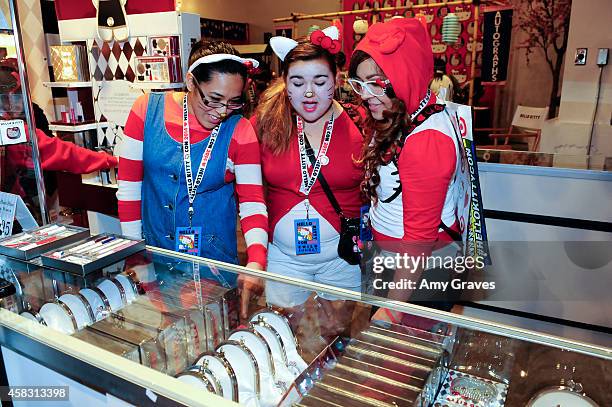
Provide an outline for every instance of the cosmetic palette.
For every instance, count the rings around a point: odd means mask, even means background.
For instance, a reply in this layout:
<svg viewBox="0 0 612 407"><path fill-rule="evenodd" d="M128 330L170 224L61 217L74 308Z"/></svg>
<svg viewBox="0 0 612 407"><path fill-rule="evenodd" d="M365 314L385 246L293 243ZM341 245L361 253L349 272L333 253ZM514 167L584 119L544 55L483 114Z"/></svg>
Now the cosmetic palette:
<svg viewBox="0 0 612 407"><path fill-rule="evenodd" d="M144 240L134 240L119 235L107 234L100 234L72 245L62 247L56 250L47 252L42 255L42 262L44 266L58 269L75 274L84 275L115 263L129 256L145 249L145 244Z"/></svg>
<svg viewBox="0 0 612 407"><path fill-rule="evenodd" d="M70 225L58 224L52 224L4 238L0 240L0 254L23 260L29 260L39 256L43 253L83 240L90 236L88 229L83 228Z"/></svg>

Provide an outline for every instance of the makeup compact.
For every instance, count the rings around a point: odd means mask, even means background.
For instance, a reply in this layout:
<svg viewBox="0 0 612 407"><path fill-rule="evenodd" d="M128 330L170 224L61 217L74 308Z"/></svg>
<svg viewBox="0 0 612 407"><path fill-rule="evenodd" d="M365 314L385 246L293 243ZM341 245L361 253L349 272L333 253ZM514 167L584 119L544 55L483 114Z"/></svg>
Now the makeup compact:
<svg viewBox="0 0 612 407"><path fill-rule="evenodd" d="M204 373L214 384L218 382L221 390L217 392L217 394L227 399L235 402L239 402L239 392L236 374L233 368L229 362L224 356L210 352L201 354L196 363L196 366L202 366Z"/></svg>
<svg viewBox="0 0 612 407"><path fill-rule="evenodd" d="M599 405L584 393L582 384L569 380L566 386L554 386L543 389L533 396L528 402L526 407L541 407L560 406L583 407L599 407Z"/></svg>
<svg viewBox="0 0 612 407"><path fill-rule="evenodd" d="M39 312L40 315L45 322L47 326L65 334L72 334L78 330L78 325L75 316L65 303L59 301L44 304L41 308Z"/></svg>
<svg viewBox="0 0 612 407"><path fill-rule="evenodd" d="M216 350L216 353L224 357L231 365L235 373L238 385L239 399L240 404L245 406L256 407L260 406L259 400L260 392L260 378L259 369L256 358L248 348L239 342L233 341L228 341L219 345Z"/></svg>
<svg viewBox="0 0 612 407"><path fill-rule="evenodd" d="M308 366L299 353L299 346L296 338L286 317L275 310L266 310L255 313L251 318L251 322L258 322L262 321L273 327L280 336L286 353L288 365L296 372L296 377L304 371Z"/></svg>
<svg viewBox="0 0 612 407"><path fill-rule="evenodd" d="M110 302L107 297L105 293L96 287L91 288L87 288L81 289L79 293L84 297L89 304L92 310L94 318L94 322L100 321L110 314L111 310Z"/></svg>
<svg viewBox="0 0 612 407"><path fill-rule="evenodd" d="M261 387L260 398L260 402L263 407L275 407L279 404L287 389L287 383L275 381L274 372L274 363L271 349L261 334L260 334L252 328L248 329L240 329L235 331L229 336L229 340L238 342L250 350L258 363Z"/></svg>

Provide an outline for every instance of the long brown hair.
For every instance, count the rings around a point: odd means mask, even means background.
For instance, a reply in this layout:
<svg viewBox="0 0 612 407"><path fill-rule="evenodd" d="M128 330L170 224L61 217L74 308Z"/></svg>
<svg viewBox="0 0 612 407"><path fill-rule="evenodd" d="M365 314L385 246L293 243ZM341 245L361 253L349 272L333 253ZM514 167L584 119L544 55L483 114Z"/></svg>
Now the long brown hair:
<svg viewBox="0 0 612 407"><path fill-rule="evenodd" d="M327 61L335 79L337 69L335 56L325 49L304 38L299 41L297 46L286 55L282 65L283 75L274 81L261 96L256 110L258 133L261 143L276 155L280 154L288 150L291 142L294 124L292 107L286 89L286 79L289 66L296 61L307 61L321 59Z"/></svg>
<svg viewBox="0 0 612 407"><path fill-rule="evenodd" d="M393 104L391 110L382 112L385 120L379 121L373 118L370 111L366 108L367 116L365 127L366 139L360 161L364 164L365 174L364 179L361 184L361 192L374 203L379 202L376 190L380 183L379 167L388 162L399 148L399 135L409 127L411 123L410 116L407 112L405 103L397 98L390 87L386 92ZM356 77L357 67L371 56L364 52L359 50L352 55L349 68L349 77Z"/></svg>

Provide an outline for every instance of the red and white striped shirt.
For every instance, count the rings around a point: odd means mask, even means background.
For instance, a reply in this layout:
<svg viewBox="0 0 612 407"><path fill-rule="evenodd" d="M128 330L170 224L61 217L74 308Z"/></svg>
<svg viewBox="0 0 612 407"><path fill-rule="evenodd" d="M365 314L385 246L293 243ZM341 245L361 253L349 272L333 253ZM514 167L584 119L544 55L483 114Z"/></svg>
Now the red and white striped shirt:
<svg viewBox="0 0 612 407"><path fill-rule="evenodd" d="M236 126L230 143L227 160L225 180L228 184L235 181L238 200L241 226L246 241L248 262L256 262L265 268L267 252L268 230L268 219L262 183L259 143L249 120L241 119ZM125 136L119 148L118 208L122 231L127 236L141 238L142 231L141 202L141 190L143 178L143 154L144 126L148 102L148 95L143 95L136 100L128 118L124 131ZM182 143L182 107L169 91L165 97L164 123L167 131L175 141ZM195 144L207 138L211 131L202 127L194 115L190 114L189 119L191 143Z"/></svg>

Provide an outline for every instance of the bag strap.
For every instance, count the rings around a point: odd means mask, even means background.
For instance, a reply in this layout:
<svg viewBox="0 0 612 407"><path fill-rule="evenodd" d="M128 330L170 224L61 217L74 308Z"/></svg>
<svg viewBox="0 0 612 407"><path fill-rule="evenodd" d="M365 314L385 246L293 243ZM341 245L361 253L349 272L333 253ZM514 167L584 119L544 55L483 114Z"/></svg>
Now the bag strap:
<svg viewBox="0 0 612 407"><path fill-rule="evenodd" d="M435 114L439 113L445 110L445 105L441 104L432 104L425 107L415 118L410 125L402 135L399 143L400 147L403 148L406 140L411 133L431 116Z"/></svg>
<svg viewBox="0 0 612 407"><path fill-rule="evenodd" d="M320 182L321 186L332 206L338 215L343 218L345 217L341 208L337 200L333 194L321 170L318 175L318 181ZM306 152L309 159L312 165L314 166L316 161L315 155L307 136L304 137L305 140Z"/></svg>

